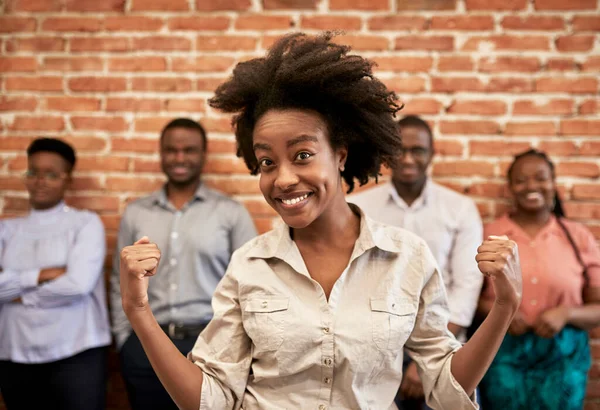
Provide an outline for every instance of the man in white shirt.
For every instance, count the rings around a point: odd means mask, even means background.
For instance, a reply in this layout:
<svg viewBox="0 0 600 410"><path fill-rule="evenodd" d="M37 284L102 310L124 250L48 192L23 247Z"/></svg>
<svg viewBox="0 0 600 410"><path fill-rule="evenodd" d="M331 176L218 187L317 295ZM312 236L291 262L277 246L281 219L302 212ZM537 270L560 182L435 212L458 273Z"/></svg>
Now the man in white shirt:
<svg viewBox="0 0 600 410"><path fill-rule="evenodd" d="M472 322L483 280L475 261L478 246L482 243L482 223L477 207L471 199L434 182L426 175L434 153L432 132L428 124L417 116L407 116L398 122L403 148L390 182L349 197L348 201L358 205L369 216L384 223L404 228L420 236L427 242L443 274L448 297L450 316L449 330L461 341L466 340L466 330ZM404 410L424 408L423 388L414 362L407 365L397 404Z"/></svg>

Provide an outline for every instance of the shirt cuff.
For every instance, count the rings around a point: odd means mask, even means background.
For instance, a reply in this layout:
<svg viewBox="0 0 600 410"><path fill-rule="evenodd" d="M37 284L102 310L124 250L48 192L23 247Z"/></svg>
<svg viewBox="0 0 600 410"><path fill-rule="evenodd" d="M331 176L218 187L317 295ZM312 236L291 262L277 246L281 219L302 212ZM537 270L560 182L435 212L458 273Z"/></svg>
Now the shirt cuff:
<svg viewBox="0 0 600 410"><path fill-rule="evenodd" d="M30 269L32 270L21 271L19 274L20 283L22 288L26 290L37 286L39 277L40 271L39 269Z"/></svg>

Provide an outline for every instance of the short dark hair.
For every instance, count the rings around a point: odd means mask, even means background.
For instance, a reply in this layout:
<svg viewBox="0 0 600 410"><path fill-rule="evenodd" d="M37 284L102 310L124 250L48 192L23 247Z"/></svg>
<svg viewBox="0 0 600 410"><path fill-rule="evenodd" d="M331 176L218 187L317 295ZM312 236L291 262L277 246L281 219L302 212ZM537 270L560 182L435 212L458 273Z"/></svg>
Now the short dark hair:
<svg viewBox="0 0 600 410"><path fill-rule="evenodd" d="M345 146L348 150L348 156L342 176L351 192L356 178L362 186L372 177L377 178L382 164L393 166L401 147L401 142L393 116L400 108L395 94L387 89L383 83L374 77L372 71L373 63L357 55L347 55L351 47L335 44L332 40L334 33L327 32L318 36L308 36L302 33L289 34L276 42L265 57L240 63L236 66L230 79L218 87L213 98L209 100L211 107L230 113L236 113L233 122L237 143L237 155L242 156L252 175L259 172L258 162L254 154L252 137L255 124L262 115L272 109L295 109L312 110L322 115L328 126L331 145L335 148Z"/></svg>
<svg viewBox="0 0 600 410"><path fill-rule="evenodd" d="M161 145L165 134L168 130L176 128L183 128L192 130L196 130L201 135L202 141L203 150L205 151L207 147L207 139L206 132L203 126L198 122L191 119L185 118L176 118L168 123L161 132L160 139Z"/></svg>
<svg viewBox="0 0 600 410"><path fill-rule="evenodd" d="M419 117L415 115L407 115L398 121L398 128L407 127L412 127L425 129L429 137L430 148L433 150L434 148L434 144L432 131L429 125L426 121Z"/></svg>
<svg viewBox="0 0 600 410"><path fill-rule="evenodd" d="M29 158L33 155L39 152L48 152L55 153L62 157L68 164L68 169L66 170L70 173L74 167L76 162L76 155L74 150L71 145L59 139L51 138L37 138L31 142L27 149L27 157Z"/></svg>

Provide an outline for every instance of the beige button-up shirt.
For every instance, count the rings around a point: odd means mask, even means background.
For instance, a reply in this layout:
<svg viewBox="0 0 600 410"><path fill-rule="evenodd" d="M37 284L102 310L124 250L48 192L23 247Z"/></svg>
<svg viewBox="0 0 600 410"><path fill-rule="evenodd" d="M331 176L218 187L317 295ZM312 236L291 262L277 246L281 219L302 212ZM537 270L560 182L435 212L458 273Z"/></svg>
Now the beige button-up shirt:
<svg viewBox="0 0 600 410"><path fill-rule="evenodd" d="M468 396L451 374L451 362L454 352L462 346L447 329L449 315L443 280L432 255L424 241L408 231L375 222L361 214L360 234L347 267L335 284L328 301L319 284L311 278L299 250L284 224L250 241L234 253L230 264L213 297L214 318L199 337L189 357L204 373L200 409L315 409L364 409L383 410L396 408L393 402L402 378L403 347L408 350L418 366L429 405L437 409L478 409L473 397Z"/></svg>

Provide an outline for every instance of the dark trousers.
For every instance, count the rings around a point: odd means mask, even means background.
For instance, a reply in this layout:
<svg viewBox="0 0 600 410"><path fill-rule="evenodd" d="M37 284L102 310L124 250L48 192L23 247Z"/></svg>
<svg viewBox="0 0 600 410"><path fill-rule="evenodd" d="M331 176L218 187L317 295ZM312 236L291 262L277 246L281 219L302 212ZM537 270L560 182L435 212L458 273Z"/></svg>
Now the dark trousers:
<svg viewBox="0 0 600 410"><path fill-rule="evenodd" d="M176 410L178 409L156 375L147 357L137 336L133 331L124 344L119 352L123 376L126 386L130 403L132 410ZM189 337L180 340L172 339L177 348L185 355L192 349L196 341L197 337Z"/></svg>
<svg viewBox="0 0 600 410"><path fill-rule="evenodd" d="M68 358L53 362L40 364L24 364L7 361L0 361L0 390L8 410L30 410L34 409L55 410L105 410L105 404L107 373L107 347L90 349Z"/></svg>

